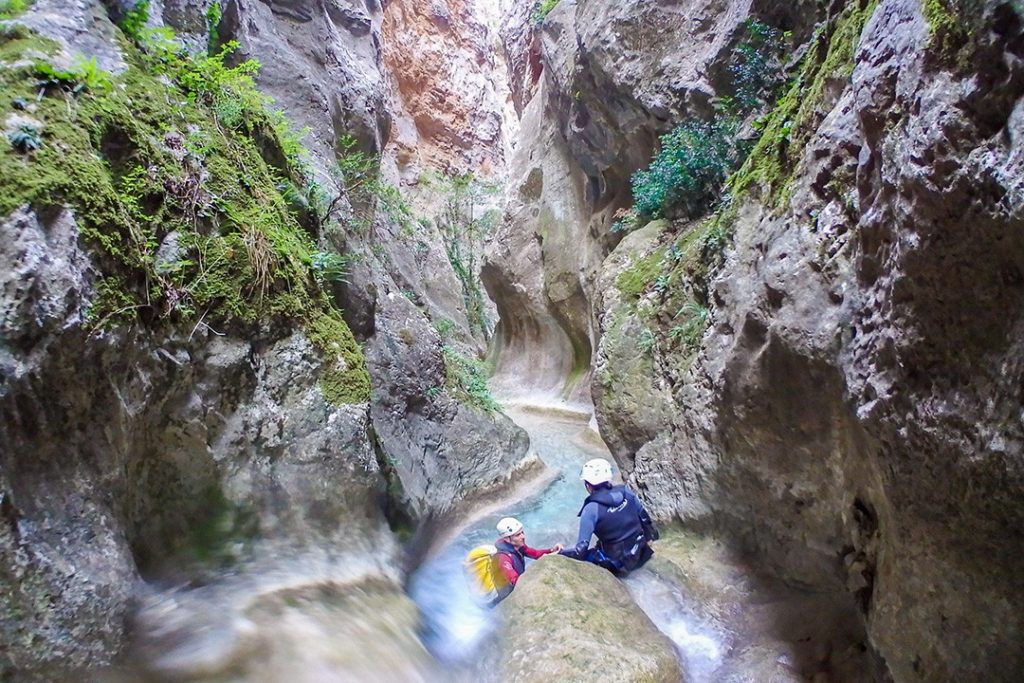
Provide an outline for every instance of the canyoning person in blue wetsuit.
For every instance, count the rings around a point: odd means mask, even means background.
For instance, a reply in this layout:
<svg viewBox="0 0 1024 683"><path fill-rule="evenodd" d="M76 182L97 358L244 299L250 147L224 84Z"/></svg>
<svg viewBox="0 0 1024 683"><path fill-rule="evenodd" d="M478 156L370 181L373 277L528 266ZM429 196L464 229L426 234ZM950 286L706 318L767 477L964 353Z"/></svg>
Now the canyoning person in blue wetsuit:
<svg viewBox="0 0 1024 683"><path fill-rule="evenodd" d="M537 559L547 554L560 552L563 548L562 544L557 544L551 548L543 549L534 549L526 545L526 537L523 525L516 519L509 516L500 520L497 526L499 538L495 545L497 552L498 567L508 582L507 586L499 590L498 601L510 594L519 578L526 568L526 558Z"/></svg>
<svg viewBox="0 0 1024 683"><path fill-rule="evenodd" d="M588 461L583 467L581 477L589 494L578 514L580 518L578 539L575 546L561 551L562 555L596 564L605 568L622 577L647 562L654 553L649 542L658 538L658 534L649 515L635 494L624 485L612 485L612 465L602 457ZM597 545L590 547L592 534L597 536Z"/></svg>

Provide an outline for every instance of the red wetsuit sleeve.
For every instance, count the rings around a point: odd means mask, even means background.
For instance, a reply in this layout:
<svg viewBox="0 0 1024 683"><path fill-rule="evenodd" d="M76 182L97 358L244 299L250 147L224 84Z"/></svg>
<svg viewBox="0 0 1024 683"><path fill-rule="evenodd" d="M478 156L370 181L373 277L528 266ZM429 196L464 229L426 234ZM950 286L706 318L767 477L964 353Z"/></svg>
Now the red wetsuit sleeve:
<svg viewBox="0 0 1024 683"><path fill-rule="evenodd" d="M499 566L503 574L511 585L515 585L519 577L519 576L514 567L511 556L506 553L501 553L499 556Z"/></svg>
<svg viewBox="0 0 1024 683"><path fill-rule="evenodd" d="M525 546L523 546L524 554L528 557L532 559L538 559L543 556L552 552L551 548L547 549L536 549Z"/></svg>

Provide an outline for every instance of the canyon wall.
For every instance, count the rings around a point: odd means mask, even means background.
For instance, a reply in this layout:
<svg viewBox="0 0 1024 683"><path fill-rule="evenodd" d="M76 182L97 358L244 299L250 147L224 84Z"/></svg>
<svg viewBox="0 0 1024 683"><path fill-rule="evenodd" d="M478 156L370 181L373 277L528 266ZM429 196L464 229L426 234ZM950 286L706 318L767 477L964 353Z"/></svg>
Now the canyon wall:
<svg viewBox="0 0 1024 683"><path fill-rule="evenodd" d="M281 206L297 201L284 185L294 178L286 141L262 128L237 126L228 100L214 102L213 119L202 121L166 75L159 86L142 67L147 27L126 38L110 18L125 21L132 4L40 0L3 26L0 74L14 101L4 101L5 135L21 125L42 132L41 148L4 149L2 239L0 430L0 582L2 590L0 673L20 679L53 680L81 667L101 665L123 652L132 621L140 649L167 675L191 675L197 666L231 666L243 636L229 614L205 631L224 630L221 664L156 656L188 647L188 597L138 606L146 582L212 582L225 570L236 576L290 574L290 582L352 587L369 582L391 603L407 601L401 589L408 560L399 541L455 519L481 497L538 473L525 434L501 413L470 405L450 367L479 353L483 342L466 331L446 340L431 321L465 316L459 290L436 229L398 239L405 227L385 210L354 230L355 199L343 197L336 212L313 225L306 204L279 219ZM431 128L429 102L416 104L444 74L428 73L421 93L388 70L420 58L405 51L424 44L420 22L438 18L419 7L357 2L170 2L149 7L145 27L169 26L198 60L233 40L239 43L227 66L257 59L256 85L300 132L311 177L329 189L345 135L382 168L383 182L402 182L404 125L417 121L420 167L464 171L500 165L500 107L468 92L474 134L487 137L461 144L454 122ZM305 256L270 254L271 267L298 267L296 280L254 279L227 308L215 297L193 312L190 299L210 274L160 290L159 299L132 298L193 268L269 245L299 249ZM35 104L14 96L33 78L33 59L77 72L84 52L113 79L110 89L99 75L87 91L44 90ZM108 209L128 226L158 210L174 220L188 190L183 227L158 227L153 245L130 243L131 258L122 256L115 227L102 221ZM215 256L192 245L216 244L217 225L226 233L242 199L269 213L246 214L278 231L263 233L240 220L243 241ZM490 69L486 31L454 41L477 57L465 72ZM322 280L315 269L334 252L349 258L344 280ZM431 256L414 262L441 283L432 289L406 271L418 241ZM128 177L148 182L138 212L115 202L135 190ZM74 187L84 178L101 188L90 196ZM219 159L221 140L243 161ZM78 116L78 128L58 126L57 116ZM88 133L102 119L104 128L92 139ZM140 81L156 90L139 96ZM172 112L152 116L148 105Z"/></svg>
<svg viewBox="0 0 1024 683"><path fill-rule="evenodd" d="M386 604L404 602L402 537L446 525L483 497L537 473L524 434L500 413L481 409L452 375L489 347L494 389L505 398L590 409L619 466L656 515L713 534L783 581L854 610L877 681L1013 680L1021 668L1024 493L1022 394L1024 44L1020 3L895 0L657 2L562 0L541 20L528 2L501 2L503 34L494 33L495 9L471 1L237 0L221 4L176 0L151 8L147 26L170 25L198 57L238 41L228 66L258 59L255 83L303 133L311 181L340 195L330 214L311 222L309 188L298 188L284 140L261 123L227 125L230 106L195 119L184 91L140 71L141 52L109 18L124 19L131 3L40 0L0 30L5 147L0 176L0 283L0 586L0 673L44 680L109 661L124 650L129 619L142 634L166 617L164 602L135 607L139 585L209 580L221 572L304 571L310 584L371 584ZM736 60L754 20L779 31L785 47L774 97L736 128L753 152L703 216L675 212L629 232L612 228L632 201L630 178L659 149L659 137L684 122L718 117L734 89ZM467 174L503 183L502 212L479 276L494 304L482 326L453 267L440 222L446 198L430 176ZM276 238L294 250L271 257L280 277L252 277L233 299L223 291L191 310L181 303L207 276L182 284L173 274L260 251ZM394 194L380 191L372 209L332 173L355 150L368 156ZM151 235L117 228L164 210L169 224ZM344 278L325 280L315 270L331 254L349 257ZM195 248L237 228L238 240L217 254ZM93 55L113 87L74 58ZM148 643L157 650L180 633L170 626ZM77 91L60 70L79 69ZM274 230L252 230L272 213ZM833 652L815 664L827 673Z"/></svg>
<svg viewBox="0 0 1024 683"><path fill-rule="evenodd" d="M564 372L589 353L597 423L624 471L655 513L731 539L791 585L849 596L859 607L870 645L895 681L1012 680L1021 666L1021 530L1024 477L1021 366L1021 202L1022 13L1013 3L837 2L821 7L765 2L689 4L562 1L546 18L532 42L512 34L506 44L516 50L523 112L544 108L546 134L524 139L512 168L511 226L490 252L488 287L502 309L503 348L513 355L557 357ZM629 205L627 178L650 159L656 136L686 119L709 115L728 91L729 64L748 17L789 32L790 74L774 110L740 133L761 139L710 219L668 218L625 236L609 231L613 210ZM580 303L571 319L559 314L559 303L572 291ZM572 189L548 198L542 189L553 176ZM521 360L499 357L497 369L517 367ZM572 371L546 382L572 386Z"/></svg>

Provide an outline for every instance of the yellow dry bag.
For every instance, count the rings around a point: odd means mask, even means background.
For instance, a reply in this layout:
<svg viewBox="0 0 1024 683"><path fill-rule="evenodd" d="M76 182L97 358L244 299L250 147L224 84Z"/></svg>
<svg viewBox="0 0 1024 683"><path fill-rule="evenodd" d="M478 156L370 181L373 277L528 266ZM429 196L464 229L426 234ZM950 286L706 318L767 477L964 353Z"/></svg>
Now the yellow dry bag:
<svg viewBox="0 0 1024 683"><path fill-rule="evenodd" d="M464 562L464 568L468 583L477 599L483 602L489 602L494 600L500 595L506 592L509 582L504 575L499 566L499 554L497 548L493 545L480 545L469 551Z"/></svg>

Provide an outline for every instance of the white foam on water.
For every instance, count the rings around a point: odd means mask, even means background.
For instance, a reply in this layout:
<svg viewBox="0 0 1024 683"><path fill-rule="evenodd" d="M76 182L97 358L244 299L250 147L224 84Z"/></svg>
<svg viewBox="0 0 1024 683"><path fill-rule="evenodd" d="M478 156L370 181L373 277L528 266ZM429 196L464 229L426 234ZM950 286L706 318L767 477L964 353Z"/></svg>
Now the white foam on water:
<svg viewBox="0 0 1024 683"><path fill-rule="evenodd" d="M702 660L717 667L722 662L723 649L715 638L696 631L691 631L691 626L685 619L677 619L672 621L665 626L665 632L668 636L684 654L686 660Z"/></svg>
<svg viewBox="0 0 1024 683"><path fill-rule="evenodd" d="M635 601L654 623L673 643L679 652L688 680L697 683L714 682L713 672L720 667L728 650L727 634L721 633L697 616L697 611L689 598L675 586L661 579L645 568L631 574L626 583Z"/></svg>

